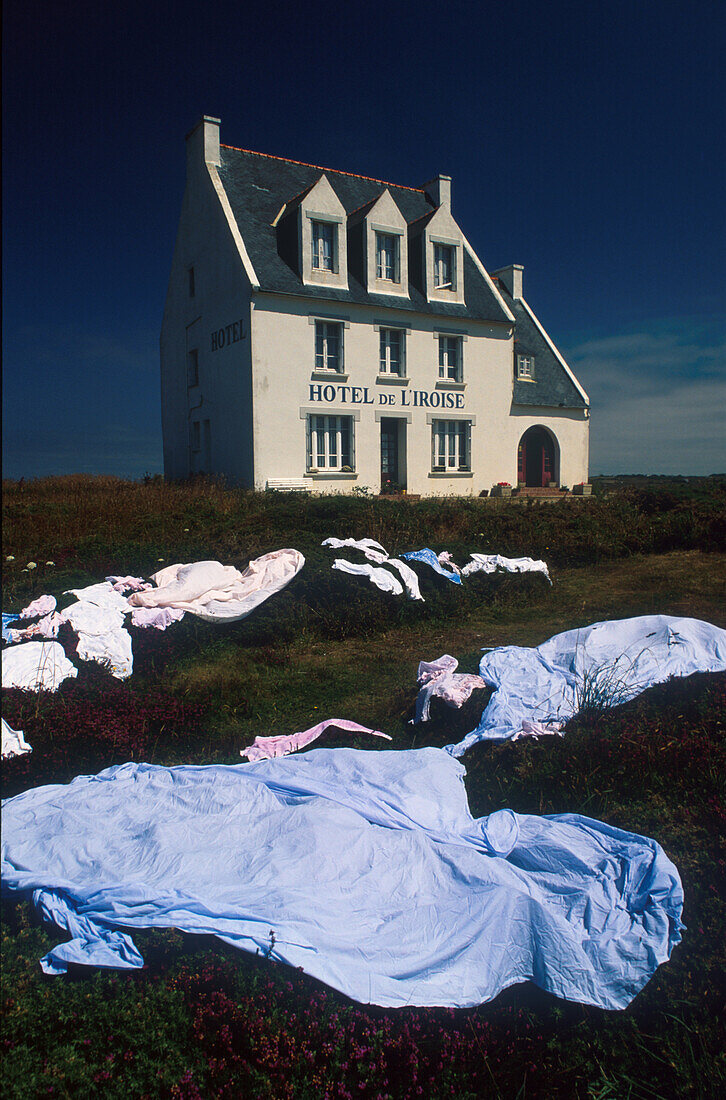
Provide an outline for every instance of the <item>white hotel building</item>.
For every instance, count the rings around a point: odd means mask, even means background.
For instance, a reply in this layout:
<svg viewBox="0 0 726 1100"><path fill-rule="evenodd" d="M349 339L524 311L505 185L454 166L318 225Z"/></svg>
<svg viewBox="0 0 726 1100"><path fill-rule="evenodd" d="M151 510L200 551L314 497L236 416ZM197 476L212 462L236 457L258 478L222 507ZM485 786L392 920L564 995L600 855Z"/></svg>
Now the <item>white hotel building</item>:
<svg viewBox="0 0 726 1100"><path fill-rule="evenodd" d="M305 487L317 492L348 492L360 485L376 492L396 487L421 495L476 495L500 482L538 486L588 481L588 397L522 296L522 267L514 264L490 275L451 215L451 180L443 175L417 189L220 145L218 120L205 117L187 137L187 178L162 327L161 378L165 476L178 480L199 472L223 475L230 483L248 487Z"/></svg>

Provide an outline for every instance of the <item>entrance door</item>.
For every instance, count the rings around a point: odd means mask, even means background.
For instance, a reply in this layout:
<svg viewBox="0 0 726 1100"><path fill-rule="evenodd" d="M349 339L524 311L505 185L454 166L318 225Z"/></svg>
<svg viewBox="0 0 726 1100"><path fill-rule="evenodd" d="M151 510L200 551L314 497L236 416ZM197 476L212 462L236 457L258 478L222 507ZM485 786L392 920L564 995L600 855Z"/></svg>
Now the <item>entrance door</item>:
<svg viewBox="0 0 726 1100"><path fill-rule="evenodd" d="M400 441L401 431L405 432L405 422L396 418L381 418L381 493L401 490L405 488L405 481L404 464L402 460Z"/></svg>
<svg viewBox="0 0 726 1100"><path fill-rule="evenodd" d="M518 481L529 487L546 487L555 477L555 456L554 443L551 436L543 427L533 427L524 433L519 445L518 456Z"/></svg>

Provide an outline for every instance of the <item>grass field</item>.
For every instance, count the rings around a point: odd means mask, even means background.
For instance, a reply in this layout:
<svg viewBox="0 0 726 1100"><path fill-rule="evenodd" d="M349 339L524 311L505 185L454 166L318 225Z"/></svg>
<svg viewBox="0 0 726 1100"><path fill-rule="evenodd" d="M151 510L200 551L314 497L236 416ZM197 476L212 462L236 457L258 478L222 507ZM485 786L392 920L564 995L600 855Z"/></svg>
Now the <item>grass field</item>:
<svg viewBox="0 0 726 1100"><path fill-rule="evenodd" d="M147 575L166 563L214 558L242 567L252 557L288 544L302 550L308 562L295 582L242 623L219 627L188 617L166 633L134 631L134 676L120 683L97 666L86 666L54 695L3 691L3 716L25 732L35 751L3 764L3 796L131 759L162 763L238 763L240 749L260 733L293 732L329 716L346 717L391 733L396 749L446 744L473 728L486 697L477 692L460 712L433 706L429 725L410 727L418 661L453 653L464 671L475 671L481 646L538 643L556 632L602 619L650 613L688 614L726 627L726 481L722 479L607 479L591 499L538 505L493 501L402 501L240 493L206 481L184 486L75 477L4 485L4 611L16 610L43 591L57 595L111 573ZM278 963L242 955L213 940L154 930L133 936L147 963L134 974L76 971L61 979L42 976L37 959L63 937L38 923L29 900L2 902L2 1096L217 1097L585 1097L595 1099L722 1096L726 1090L723 1019L726 1011L725 674L667 682L622 707L571 721L564 738L475 746L464 758L470 807L476 816L503 806L530 813L579 812L657 839L679 868L685 889L684 940L626 1012L612 1013L563 1002L526 983L473 1010L377 1010L358 1005ZM325 536L375 537L393 554L427 545L450 550L461 564L472 550L546 558L555 584L536 576L474 576L462 590L421 570L424 605L395 599L330 569L333 555L319 546ZM381 746L330 733L319 745Z"/></svg>

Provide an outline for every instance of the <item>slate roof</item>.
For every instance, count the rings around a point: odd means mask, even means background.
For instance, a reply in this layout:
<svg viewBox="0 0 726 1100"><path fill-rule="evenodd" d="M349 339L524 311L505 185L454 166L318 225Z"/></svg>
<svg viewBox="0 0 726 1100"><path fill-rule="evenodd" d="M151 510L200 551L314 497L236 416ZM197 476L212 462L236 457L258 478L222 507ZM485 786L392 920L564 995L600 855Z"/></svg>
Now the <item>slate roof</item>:
<svg viewBox="0 0 726 1100"><path fill-rule="evenodd" d="M515 317L515 365L517 355L534 356L534 381L520 381L515 377L513 387L513 403L518 405L575 408L586 408L587 404L582 395L567 373L527 311L519 300L512 299L503 283L497 279L497 288Z"/></svg>
<svg viewBox="0 0 726 1100"><path fill-rule="evenodd" d="M447 317L509 322L501 306L466 249L464 253L464 280L466 304L430 303L416 286L410 285L409 300L368 292L352 271L348 272L349 290L304 285L299 276L278 253L277 233L272 224L283 206L315 184L323 171L348 215L376 199L387 186L408 225L433 213L434 209L423 190L395 185L372 179L222 145L219 174L262 290L333 301L358 303Z"/></svg>

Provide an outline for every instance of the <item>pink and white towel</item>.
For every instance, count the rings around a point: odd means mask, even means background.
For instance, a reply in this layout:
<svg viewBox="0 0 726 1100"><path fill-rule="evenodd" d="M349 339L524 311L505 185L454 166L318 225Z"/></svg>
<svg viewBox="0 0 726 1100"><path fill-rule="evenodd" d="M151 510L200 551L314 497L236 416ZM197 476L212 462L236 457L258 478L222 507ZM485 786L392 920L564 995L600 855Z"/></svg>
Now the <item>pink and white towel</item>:
<svg viewBox="0 0 726 1100"><path fill-rule="evenodd" d="M288 735L257 736L252 745L240 751L240 756L246 757L250 762L265 759L282 756L295 752L316 740L327 728L332 726L347 732L368 734L390 740L390 736L348 720L330 719L324 720L307 730Z"/></svg>

